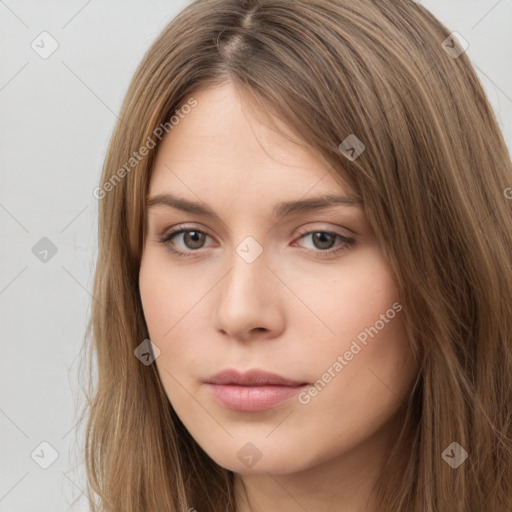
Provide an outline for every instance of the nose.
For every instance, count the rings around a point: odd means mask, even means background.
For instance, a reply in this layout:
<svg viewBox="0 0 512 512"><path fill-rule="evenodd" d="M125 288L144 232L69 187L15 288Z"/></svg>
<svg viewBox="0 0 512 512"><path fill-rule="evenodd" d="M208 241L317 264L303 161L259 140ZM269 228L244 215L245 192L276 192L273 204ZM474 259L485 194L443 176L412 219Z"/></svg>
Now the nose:
<svg viewBox="0 0 512 512"><path fill-rule="evenodd" d="M283 305L281 301L282 285L274 273L270 268L264 251L255 261L248 263L234 251L231 261L231 268L219 284L215 298L214 317L214 325L217 330L228 337L239 340L248 340L256 337L260 339L269 339L279 336L283 331L285 322L284 317Z"/></svg>

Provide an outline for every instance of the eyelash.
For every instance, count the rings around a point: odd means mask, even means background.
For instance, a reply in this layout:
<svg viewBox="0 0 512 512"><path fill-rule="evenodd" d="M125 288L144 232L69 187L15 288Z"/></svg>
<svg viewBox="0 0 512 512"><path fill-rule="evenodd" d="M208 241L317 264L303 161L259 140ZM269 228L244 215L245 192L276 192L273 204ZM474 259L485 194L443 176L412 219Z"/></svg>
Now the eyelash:
<svg viewBox="0 0 512 512"><path fill-rule="evenodd" d="M317 230L312 230L299 233L299 239L305 238L306 236L318 233L333 235L337 237L341 242L336 249L319 250L311 249L305 249L311 252L317 253L321 257L329 257L348 249L355 243L354 239L347 237L336 232ZM171 244L172 239L181 233L194 232L209 236L205 231L189 227L185 228L178 226L178 227L159 238L158 242L165 246L169 251L181 258L194 257L194 253L200 252L200 249L194 250L187 252L175 249Z"/></svg>

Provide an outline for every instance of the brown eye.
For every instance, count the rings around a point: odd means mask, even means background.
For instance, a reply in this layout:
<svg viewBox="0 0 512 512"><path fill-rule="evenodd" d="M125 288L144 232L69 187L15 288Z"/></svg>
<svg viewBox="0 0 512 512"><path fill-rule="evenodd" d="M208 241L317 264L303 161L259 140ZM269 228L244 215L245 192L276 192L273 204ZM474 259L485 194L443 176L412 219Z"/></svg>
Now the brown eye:
<svg viewBox="0 0 512 512"><path fill-rule="evenodd" d="M205 240L206 234L200 231L184 231L183 241L186 247L190 249L200 249L203 245Z"/></svg>
<svg viewBox="0 0 512 512"><path fill-rule="evenodd" d="M159 242L165 246L169 251L184 257L191 255L204 247L205 241L209 235L203 231L195 229L182 229L177 229L168 233L158 240ZM181 244L180 242L176 248L176 240L180 241L181 238Z"/></svg>

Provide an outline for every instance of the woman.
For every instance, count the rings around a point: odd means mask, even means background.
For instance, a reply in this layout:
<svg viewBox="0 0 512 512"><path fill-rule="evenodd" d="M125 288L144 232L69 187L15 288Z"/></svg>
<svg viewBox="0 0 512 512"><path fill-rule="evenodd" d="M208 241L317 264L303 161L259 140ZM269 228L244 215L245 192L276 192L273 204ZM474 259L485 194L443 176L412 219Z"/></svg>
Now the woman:
<svg viewBox="0 0 512 512"><path fill-rule="evenodd" d="M99 201L99 249L89 330L99 377L90 397L86 452L91 508L108 511L286 511L510 512L512 505L512 270L511 161L496 119L460 41L421 6L413 2L322 0L197 0L172 21L147 52L130 85L95 194Z"/></svg>

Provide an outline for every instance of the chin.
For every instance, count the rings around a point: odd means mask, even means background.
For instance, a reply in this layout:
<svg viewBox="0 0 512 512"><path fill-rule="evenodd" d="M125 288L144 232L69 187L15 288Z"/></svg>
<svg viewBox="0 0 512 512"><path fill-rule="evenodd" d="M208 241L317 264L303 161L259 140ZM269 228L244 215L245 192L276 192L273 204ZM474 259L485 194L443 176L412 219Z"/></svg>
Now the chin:
<svg viewBox="0 0 512 512"><path fill-rule="evenodd" d="M259 449L254 447L258 443L251 443L247 440L241 447L236 449L235 456L227 458L225 448L219 453L209 453L210 457L220 466L226 469L242 475L256 475L260 474L265 475L269 473L273 475L284 475L303 471L314 465L314 461L308 461L298 449L298 453L293 453L296 449L292 447L281 446L279 450L269 443L267 447Z"/></svg>

